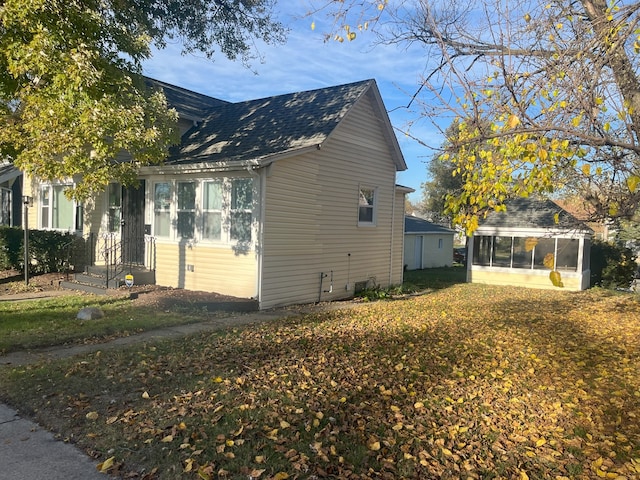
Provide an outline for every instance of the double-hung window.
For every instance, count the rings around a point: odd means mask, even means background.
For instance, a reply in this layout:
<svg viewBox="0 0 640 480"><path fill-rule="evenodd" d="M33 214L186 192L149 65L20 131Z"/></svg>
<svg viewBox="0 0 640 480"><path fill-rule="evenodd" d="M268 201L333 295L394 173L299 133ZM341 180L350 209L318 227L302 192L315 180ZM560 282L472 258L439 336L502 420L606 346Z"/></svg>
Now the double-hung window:
<svg viewBox="0 0 640 480"><path fill-rule="evenodd" d="M188 182L177 182L177 229L178 237L184 239L193 239L195 235L196 201L196 185L194 181Z"/></svg>
<svg viewBox="0 0 640 480"><path fill-rule="evenodd" d="M68 231L81 230L83 222L82 215L82 207L66 197L65 190L71 186L67 185L44 185L40 191L40 227L44 229L51 229Z"/></svg>
<svg viewBox="0 0 640 480"><path fill-rule="evenodd" d="M169 182L160 182L154 184L154 235L158 237L170 237L171 228L171 185Z"/></svg>
<svg viewBox="0 0 640 480"><path fill-rule="evenodd" d="M368 187L360 187L359 192L358 219L358 225L363 226L371 226L375 225L376 215L376 189Z"/></svg>
<svg viewBox="0 0 640 480"><path fill-rule="evenodd" d="M252 209L252 194L253 184L252 179L249 178L231 179L231 194L230 217L230 239L240 242L251 242Z"/></svg>
<svg viewBox="0 0 640 480"><path fill-rule="evenodd" d="M202 233L203 239L220 241L222 237L222 223L223 201L223 184L222 180L216 180L212 181L205 181L203 184L203 231Z"/></svg>

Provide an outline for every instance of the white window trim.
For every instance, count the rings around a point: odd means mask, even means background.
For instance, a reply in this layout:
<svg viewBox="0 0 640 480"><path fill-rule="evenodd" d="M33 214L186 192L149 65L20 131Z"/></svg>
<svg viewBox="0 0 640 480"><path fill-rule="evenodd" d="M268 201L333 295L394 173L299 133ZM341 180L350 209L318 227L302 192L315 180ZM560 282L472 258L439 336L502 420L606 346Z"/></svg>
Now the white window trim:
<svg viewBox="0 0 640 480"><path fill-rule="evenodd" d="M75 228L78 224L78 214L79 210L83 210L81 205L78 204L75 200L71 200L72 210L72 225L67 228L53 228L53 214L54 192L54 187L61 187L65 188L74 186L74 184L70 182L66 183L60 183L44 183L39 185L38 192L38 207L37 211L38 219L38 228L51 231L68 232L78 232L83 230ZM42 202L44 189L49 190L49 201L46 226L44 226L42 211L43 211L43 206Z"/></svg>
<svg viewBox="0 0 640 480"><path fill-rule="evenodd" d="M257 178L249 176L238 175L234 176L188 177L168 179L160 177L154 177L146 178L149 190L148 201L148 221L151 225L151 230L158 243L184 243L193 244L200 243L205 245L225 247L234 247L240 245L245 245L253 249L258 237L256 221L258 214L259 205L257 205L259 187ZM231 195L231 182L235 179L252 179L253 189L252 193L253 205L251 212L251 242L243 242L230 239ZM177 230L177 186L178 182L194 182L196 187L196 221L194 239L179 238ZM204 238L204 225L203 221L204 205L204 182L222 182L223 194L221 217L222 226L220 239L214 239ZM169 213L170 221L170 230L168 236L156 236L155 211L155 185L159 183L169 183L171 188Z"/></svg>
<svg viewBox="0 0 640 480"><path fill-rule="evenodd" d="M358 186L357 199L357 223L358 227L377 227L378 206L379 188L370 185L362 184ZM372 222L364 221L360 221L360 198L362 190L369 190L373 192L373 205L370 206L372 210Z"/></svg>

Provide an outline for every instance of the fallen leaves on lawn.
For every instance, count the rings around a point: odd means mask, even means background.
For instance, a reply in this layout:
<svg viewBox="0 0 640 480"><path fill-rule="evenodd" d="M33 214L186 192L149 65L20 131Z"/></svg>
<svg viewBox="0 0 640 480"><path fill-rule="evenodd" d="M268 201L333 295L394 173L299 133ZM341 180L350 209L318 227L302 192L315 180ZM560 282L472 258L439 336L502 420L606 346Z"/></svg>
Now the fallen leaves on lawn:
<svg viewBox="0 0 640 480"><path fill-rule="evenodd" d="M50 407L57 412L68 410L81 430L103 424L104 431L87 440L100 449L116 448L118 458L166 473L166 478L249 478L274 479L327 477L355 479L386 478L600 478L637 478L640 471L640 309L635 297L610 295L599 291L577 293L463 285L407 300L364 304L350 310L320 313L218 334L211 334L87 358L64 366L65 385L38 384L59 393L46 392ZM100 386L80 401L74 389L88 392L92 385ZM107 421L85 423L90 412Z"/></svg>

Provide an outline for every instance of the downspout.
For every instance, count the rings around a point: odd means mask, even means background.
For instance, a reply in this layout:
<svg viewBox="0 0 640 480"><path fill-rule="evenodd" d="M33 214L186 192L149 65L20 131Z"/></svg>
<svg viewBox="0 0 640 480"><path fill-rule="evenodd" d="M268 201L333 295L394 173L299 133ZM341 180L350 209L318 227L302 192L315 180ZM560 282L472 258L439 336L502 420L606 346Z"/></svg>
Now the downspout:
<svg viewBox="0 0 640 480"><path fill-rule="evenodd" d="M260 168L259 173L256 172L251 166L247 166L246 168L249 174L258 180L259 184L259 195L260 199L259 204L259 215L256 252L257 256L257 263L256 270L257 274L256 283L256 299L258 300L259 308L262 300L262 282L263 264L264 242L264 234L263 229L265 217L266 183L266 168Z"/></svg>
<svg viewBox="0 0 640 480"><path fill-rule="evenodd" d="M393 286L393 264L394 242L395 216L396 191L395 180L395 175L392 188L392 210L391 225L390 254L390 258L389 269L390 267L389 276L389 287Z"/></svg>

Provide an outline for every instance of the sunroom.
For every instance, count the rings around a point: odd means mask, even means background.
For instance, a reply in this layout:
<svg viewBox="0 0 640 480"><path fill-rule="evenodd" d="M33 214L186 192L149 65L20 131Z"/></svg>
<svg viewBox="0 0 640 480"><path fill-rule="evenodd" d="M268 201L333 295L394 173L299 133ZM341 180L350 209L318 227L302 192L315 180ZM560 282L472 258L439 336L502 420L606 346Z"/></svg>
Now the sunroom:
<svg viewBox="0 0 640 480"><path fill-rule="evenodd" d="M469 239L470 260L467 267L467 281L477 283L524 286L538 288L563 288L571 290L582 290L589 287L590 273L590 245L592 232L588 227L550 200L533 200L522 198L507 202L507 212L491 212Z"/></svg>

